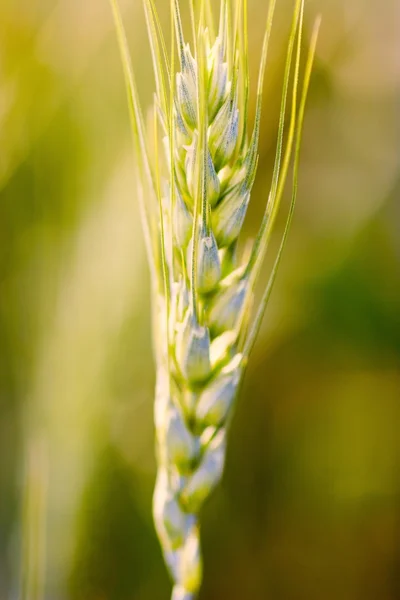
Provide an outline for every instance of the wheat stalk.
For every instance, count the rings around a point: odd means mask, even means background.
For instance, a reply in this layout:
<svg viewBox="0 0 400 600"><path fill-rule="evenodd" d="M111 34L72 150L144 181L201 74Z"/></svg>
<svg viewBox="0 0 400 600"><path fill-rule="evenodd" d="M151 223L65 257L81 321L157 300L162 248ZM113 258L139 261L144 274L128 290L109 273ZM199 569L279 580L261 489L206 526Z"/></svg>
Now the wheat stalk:
<svg viewBox="0 0 400 600"><path fill-rule="evenodd" d="M226 451L227 434L240 384L266 308L288 233L296 198L300 143L304 112L320 21L315 23L305 68L302 91L298 92L304 5L304 0L296 0L287 50L274 171L264 216L258 235L250 251L239 252L238 242L257 169L263 83L276 0L270 0L258 79L255 121L251 133L248 119L249 83L247 26L247 0L237 0L233 12L230 0L221 0L219 23L216 29L210 1L202 0L198 12L190 1L192 48L183 31L178 0L171 0L171 25L176 41L168 53L153 0L143 0L154 68L156 89L151 132L152 153L148 151L149 134L144 125L121 17L116 0L111 0L115 19L125 73L140 185L141 212L153 287L154 339L157 379L155 406L158 470L153 509L155 523L162 549L174 583L173 600L190 600L197 596L202 581L202 564L199 533L199 515L202 505L222 476ZM271 274L256 314L252 319L254 293L282 197L290 162L295 157L292 198L286 226ZM285 147L283 141L290 82L291 86L291 107Z"/></svg>

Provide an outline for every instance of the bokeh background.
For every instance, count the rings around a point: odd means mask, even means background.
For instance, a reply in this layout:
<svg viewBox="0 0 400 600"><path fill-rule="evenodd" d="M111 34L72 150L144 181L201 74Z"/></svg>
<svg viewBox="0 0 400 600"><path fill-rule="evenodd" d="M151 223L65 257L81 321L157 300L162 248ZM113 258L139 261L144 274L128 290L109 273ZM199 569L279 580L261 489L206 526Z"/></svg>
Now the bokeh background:
<svg viewBox="0 0 400 600"><path fill-rule="evenodd" d="M151 497L155 474L152 414L154 371L151 354L149 281L141 236L125 87L108 0L2 0L0 4L0 598L35 600L163 600L169 597L169 584L151 521ZM398 0L307 0L305 41L316 13L323 12L323 22L308 106L301 164L299 203L278 280L250 366L231 432L225 479L203 512L205 580L200 600L397 600L400 596L400 14ZM260 168L246 225L247 234L254 237L266 200L275 146L283 60L292 6L289 0L278 1L264 101ZM141 1L125 0L122 4L143 105L150 105L153 83ZM249 0L250 51L253 91L267 7L265 0ZM168 27L167 1L157 1L163 23ZM284 223L284 210L273 242L276 248ZM264 266L266 278L273 254Z"/></svg>

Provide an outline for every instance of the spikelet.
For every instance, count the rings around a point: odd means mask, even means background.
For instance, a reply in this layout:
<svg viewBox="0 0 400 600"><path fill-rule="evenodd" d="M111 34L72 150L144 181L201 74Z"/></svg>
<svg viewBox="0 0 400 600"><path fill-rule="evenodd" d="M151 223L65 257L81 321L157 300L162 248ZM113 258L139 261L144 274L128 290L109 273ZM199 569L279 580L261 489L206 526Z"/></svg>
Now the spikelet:
<svg viewBox="0 0 400 600"><path fill-rule="evenodd" d="M289 229L296 197L300 142L305 106L319 27L319 19L314 27L299 103L298 87L304 0L294 0L294 12L287 50L275 165L265 213L256 241L249 252L238 252L238 241L246 215L257 170L263 83L276 0L270 0L258 81L255 121L251 133L248 118L249 81L246 0L236 0L235 25L231 23L231 0L221 0L219 29L212 39L211 9L201 2L198 23L193 13L195 37L191 45L185 36L181 21L179 0L171 0L171 23L176 39L169 58L153 0L143 0L152 54L156 87L153 156L149 156L144 125L117 0L110 0L113 8L126 79L131 120L140 177L141 212L154 293L154 332L157 373L155 420L159 468L153 502L154 520L166 562L174 584L172 600L192 600L197 597L202 578L202 562L199 533L199 511L223 475L228 431L241 381L271 292ZM294 155L293 193L286 227L270 278L255 316L251 315L255 288L279 207L291 160ZM292 100L285 148L283 142L290 80ZM160 132L164 135L164 154L158 151Z"/></svg>

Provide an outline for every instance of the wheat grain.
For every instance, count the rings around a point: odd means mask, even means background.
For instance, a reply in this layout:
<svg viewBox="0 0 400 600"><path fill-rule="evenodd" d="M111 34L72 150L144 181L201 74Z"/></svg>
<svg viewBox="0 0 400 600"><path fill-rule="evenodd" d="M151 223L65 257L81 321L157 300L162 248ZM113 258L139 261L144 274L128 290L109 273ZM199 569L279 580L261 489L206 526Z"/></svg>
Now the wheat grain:
<svg viewBox="0 0 400 600"><path fill-rule="evenodd" d="M115 17L127 84L130 111L140 177L141 212L152 277L154 304L154 332L157 379L155 406L158 470L153 507L154 520L162 549L174 583L173 600L190 600L197 596L202 580L199 517L202 505L222 477L226 451L227 433L239 387L267 304L287 236L296 197L298 161L304 110L319 26L317 21L312 37L298 113L298 87L304 0L296 0L287 53L275 164L271 188L259 234L250 252L239 253L238 240L246 214L257 169L263 82L275 3L271 0L264 39L257 91L256 117L251 136L248 118L249 84L247 30L247 0L237 0L233 19L230 0L221 0L219 24L216 34L210 2L202 1L198 16L190 2L193 37L192 48L184 36L178 0L171 0L171 28L176 34L178 61L174 41L169 58L153 0L143 0L155 74L156 92L154 106L153 151L151 160L146 144L146 135L120 14L115 0L111 0ZM254 292L281 199L290 161L294 153L293 195L287 223L272 273L255 318L251 318ZM293 69L292 105L286 146L283 150L283 136L290 77ZM160 132L164 138L164 153L159 152Z"/></svg>

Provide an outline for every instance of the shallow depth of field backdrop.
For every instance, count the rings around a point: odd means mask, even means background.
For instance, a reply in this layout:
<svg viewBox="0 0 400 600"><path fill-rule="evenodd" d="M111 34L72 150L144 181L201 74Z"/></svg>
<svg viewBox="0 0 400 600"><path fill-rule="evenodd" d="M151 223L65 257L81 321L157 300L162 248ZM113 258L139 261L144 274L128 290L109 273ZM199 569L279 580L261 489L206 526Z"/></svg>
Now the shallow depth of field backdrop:
<svg viewBox="0 0 400 600"><path fill-rule="evenodd" d="M149 281L141 236L125 90L110 8L106 0L2 0L0 4L0 600L18 597L22 587L30 600L163 600L168 598L169 584L151 521L151 497L155 474L152 415L154 376L150 337ZM251 363L232 429L224 481L204 510L205 581L200 600L397 600L400 596L400 19L397 0L307 0L305 42L316 13L324 14L305 127L298 206L279 277ZM258 175L246 224L246 233L254 237L266 200L275 145L285 43L290 22L291 2L279 0L267 75ZM144 108L152 98L153 82L141 1L123 0L122 5ZM267 1L249 0L250 52L254 91ZM168 27L167 1L158 0L162 21ZM274 240L282 233L284 207Z"/></svg>

